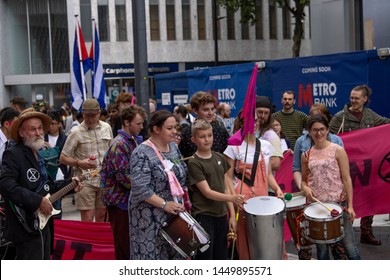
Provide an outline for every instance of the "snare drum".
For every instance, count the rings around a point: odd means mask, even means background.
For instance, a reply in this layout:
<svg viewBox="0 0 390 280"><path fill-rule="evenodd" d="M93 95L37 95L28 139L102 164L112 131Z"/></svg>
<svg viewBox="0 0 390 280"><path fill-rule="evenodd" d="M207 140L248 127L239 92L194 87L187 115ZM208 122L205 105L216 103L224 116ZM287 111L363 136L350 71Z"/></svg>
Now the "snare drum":
<svg viewBox="0 0 390 280"><path fill-rule="evenodd" d="M273 260L271 259L282 260L282 251L284 240L283 241L284 231L284 214L285 204L283 200L276 197L266 196L260 196L249 199L244 205L244 208L248 234L248 240L250 256L252 260Z"/></svg>
<svg viewBox="0 0 390 280"><path fill-rule="evenodd" d="M198 250L203 252L209 248L210 237L200 224L187 212L181 212L180 215L174 215L169 219L161 226L160 231L165 240L179 253L185 258L188 258L195 255ZM183 218L179 216L183 214ZM200 239L198 236L199 233ZM189 223L186 221L187 219Z"/></svg>
<svg viewBox="0 0 390 280"><path fill-rule="evenodd" d="M332 209L336 209L340 214L336 217L332 217L330 211L320 204L320 203L316 202L305 207L304 211L304 215L306 220L305 225L305 232L306 238L314 243L321 244L329 244L334 243L340 240L344 237L343 219L342 217L343 209L339 204L330 202L324 204L328 207Z"/></svg>
<svg viewBox="0 0 390 280"><path fill-rule="evenodd" d="M302 248L302 249L310 247L313 243L309 240L304 237L304 219L303 210L306 205L306 197L301 195L297 196L293 196L291 200L286 200L286 218L289 228L291 232L293 241L297 249ZM298 220L299 217L299 222Z"/></svg>

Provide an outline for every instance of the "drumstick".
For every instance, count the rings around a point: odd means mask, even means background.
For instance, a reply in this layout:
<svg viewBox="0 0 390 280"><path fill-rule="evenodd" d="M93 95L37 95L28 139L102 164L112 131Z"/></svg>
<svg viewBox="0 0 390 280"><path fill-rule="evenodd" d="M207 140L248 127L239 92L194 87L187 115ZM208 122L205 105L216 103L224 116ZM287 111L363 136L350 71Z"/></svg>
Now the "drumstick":
<svg viewBox="0 0 390 280"><path fill-rule="evenodd" d="M188 160L195 157L193 156L188 156L190 157L186 157L179 160L184 161Z"/></svg>
<svg viewBox="0 0 390 280"><path fill-rule="evenodd" d="M290 193L286 193L285 192L284 199L288 201L292 199L293 197L297 196L304 195L304 192L302 191L298 191L300 192Z"/></svg>
<svg viewBox="0 0 390 280"><path fill-rule="evenodd" d="M336 217L340 214L338 210L334 209L332 209L327 206L316 198L314 196L313 199L324 207L329 210L332 217Z"/></svg>

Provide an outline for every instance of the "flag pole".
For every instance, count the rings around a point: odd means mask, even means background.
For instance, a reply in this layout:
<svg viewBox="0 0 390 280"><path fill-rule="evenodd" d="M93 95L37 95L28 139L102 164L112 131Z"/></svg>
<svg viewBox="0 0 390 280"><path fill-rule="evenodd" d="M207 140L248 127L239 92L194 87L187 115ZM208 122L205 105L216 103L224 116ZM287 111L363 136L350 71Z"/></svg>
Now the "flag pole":
<svg viewBox="0 0 390 280"><path fill-rule="evenodd" d="M255 110L256 96L256 81L258 68L256 63L253 68L248 87L247 94L245 99L241 117L243 118L244 122L241 132L241 141L238 146L240 146L246 138L246 146L245 151L244 162L241 179L240 190L239 194L242 194L243 187L245 175L247 157L248 153L249 143L249 136L254 134L255 114L256 114ZM231 258L232 260L234 256L235 242L235 238L233 238L232 251ZM237 211L236 216L236 221L238 224L240 208L239 207L236 207ZM235 139L230 143L236 143ZM234 138L237 133L231 137Z"/></svg>
<svg viewBox="0 0 390 280"><path fill-rule="evenodd" d="M78 15L75 15L76 23L76 28L77 40L78 50L80 62L80 70L82 74L81 76L82 84L83 95L84 101L87 99L86 94L85 77L84 78L85 73L84 72L83 61L81 49L80 36L80 31L79 29L80 27L78 19Z"/></svg>
<svg viewBox="0 0 390 280"><path fill-rule="evenodd" d="M95 19L93 18L91 19L92 33L92 49L93 47L92 55L91 60L92 58L91 65L92 65L91 70L91 78L92 96L93 98L96 93L94 92L95 88L95 50L96 46L95 45Z"/></svg>
<svg viewBox="0 0 390 280"><path fill-rule="evenodd" d="M246 164L248 152L249 142L249 135L251 135L252 134L247 134L244 139L244 142L246 138L246 147L245 152L243 169L242 173L240 186L240 190L239 194L242 194L243 184L244 178L245 176ZM231 255L231 260L233 260L235 247L235 242L236 238L233 238L232 250ZM238 223L239 215L239 211L240 211L239 207L235 207L237 208L236 218L236 222Z"/></svg>

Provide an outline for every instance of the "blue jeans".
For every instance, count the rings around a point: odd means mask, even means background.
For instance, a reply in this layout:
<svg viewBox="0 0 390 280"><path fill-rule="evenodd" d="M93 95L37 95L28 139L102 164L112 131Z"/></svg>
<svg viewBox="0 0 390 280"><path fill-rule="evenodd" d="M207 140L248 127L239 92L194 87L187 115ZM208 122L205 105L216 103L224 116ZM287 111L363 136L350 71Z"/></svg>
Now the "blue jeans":
<svg viewBox="0 0 390 280"><path fill-rule="evenodd" d="M344 231L344 238L338 242L345 248L346 253L346 257L351 260L359 260L361 259L359 250L356 244L353 228L353 224L349 220L349 215L347 211L343 211L343 217L344 225L343 223ZM316 244L317 254L317 258L320 260L330 260L329 250L330 244ZM340 255L337 252L337 250L332 250L333 258L336 260L341 259ZM342 206L345 206L345 203L342 203Z"/></svg>

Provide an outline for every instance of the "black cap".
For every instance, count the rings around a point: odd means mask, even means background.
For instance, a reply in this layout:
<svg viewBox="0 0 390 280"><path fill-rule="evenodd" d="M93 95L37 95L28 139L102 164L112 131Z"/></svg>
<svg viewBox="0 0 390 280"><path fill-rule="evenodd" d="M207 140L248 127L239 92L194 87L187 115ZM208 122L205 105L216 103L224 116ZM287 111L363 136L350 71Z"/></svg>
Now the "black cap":
<svg viewBox="0 0 390 280"><path fill-rule="evenodd" d="M267 108L271 110L272 108L272 103L269 97L265 96L256 96L256 108L260 108L259 107L263 108Z"/></svg>

